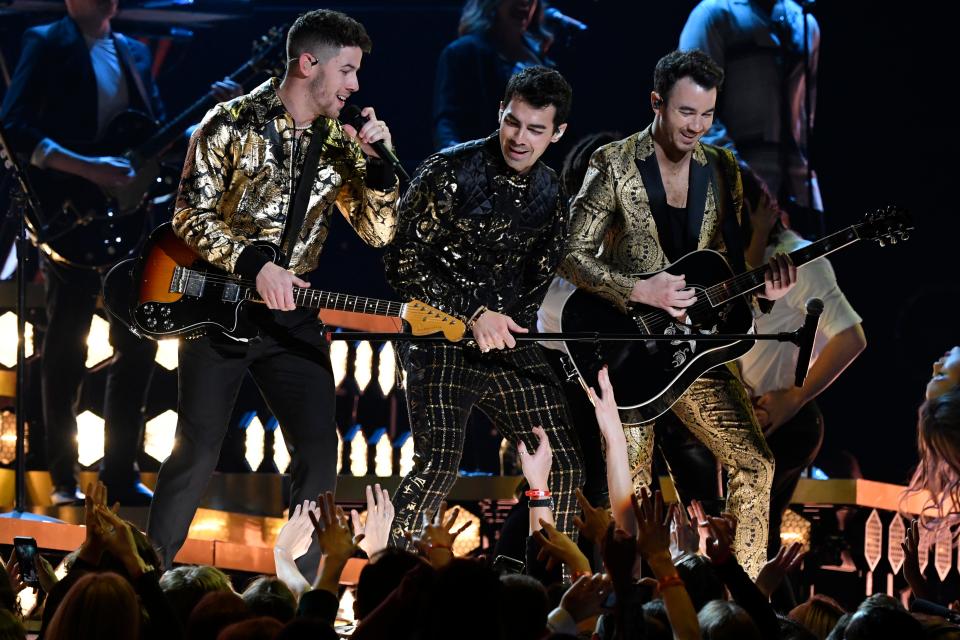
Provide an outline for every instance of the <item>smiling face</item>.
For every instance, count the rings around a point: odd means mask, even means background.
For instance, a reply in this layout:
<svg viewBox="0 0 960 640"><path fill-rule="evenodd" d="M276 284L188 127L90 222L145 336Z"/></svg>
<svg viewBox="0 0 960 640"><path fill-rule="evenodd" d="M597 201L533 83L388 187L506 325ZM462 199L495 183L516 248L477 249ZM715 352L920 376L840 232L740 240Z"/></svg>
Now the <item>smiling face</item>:
<svg viewBox="0 0 960 640"><path fill-rule="evenodd" d="M311 59L322 61L309 69L309 96L318 113L333 119L337 118L346 101L351 94L359 90L357 73L361 65L362 53L360 47L342 47L323 62L323 55Z"/></svg>
<svg viewBox="0 0 960 640"><path fill-rule="evenodd" d="M948 391L960 385L960 346L955 346L934 363L932 375L926 387L925 397L929 400L939 397Z"/></svg>
<svg viewBox="0 0 960 640"><path fill-rule="evenodd" d="M653 92L652 97L653 108L655 112L658 131L658 141L668 153L684 154L692 151L698 141L712 126L717 97L717 88L705 89L688 76L679 79L670 90L669 95L665 97Z"/></svg>
<svg viewBox="0 0 960 640"><path fill-rule="evenodd" d="M509 167L521 174L530 170L543 154L549 145L559 139L566 127L566 123L555 128L556 107L552 104L542 108L534 107L520 97L516 96L505 105L501 105L500 117L499 138L503 158Z"/></svg>

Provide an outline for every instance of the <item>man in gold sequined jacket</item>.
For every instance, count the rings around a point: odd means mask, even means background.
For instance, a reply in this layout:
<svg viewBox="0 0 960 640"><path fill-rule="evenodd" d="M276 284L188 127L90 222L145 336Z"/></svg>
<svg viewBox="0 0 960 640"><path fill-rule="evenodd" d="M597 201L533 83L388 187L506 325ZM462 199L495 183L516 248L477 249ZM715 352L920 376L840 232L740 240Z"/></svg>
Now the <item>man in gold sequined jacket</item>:
<svg viewBox="0 0 960 640"><path fill-rule="evenodd" d="M603 298L623 310L635 302L663 309L680 320L698 298L682 276L659 271L692 250L711 249L724 253L735 270L742 271L744 262L740 228L742 189L736 161L728 151L700 143L701 136L710 128L723 72L708 56L698 51L674 52L657 62L651 99L655 119L650 127L623 140L603 146L593 154L582 188L571 206L571 231L567 254L559 270L570 282ZM739 519L735 541L736 555L749 574L754 578L766 560L769 500L774 464L742 384L730 369L722 365L698 378L673 406L672 411L687 428L710 448L729 473L727 510ZM653 441L653 422L639 424L629 415L624 415L627 452L636 488L651 484L650 472ZM763 296L771 301L784 295L794 283L796 270L784 255L773 260ZM658 272L649 278L637 275Z"/></svg>
<svg viewBox="0 0 960 640"><path fill-rule="evenodd" d="M401 202L397 237L385 255L388 280L403 297L419 299L465 320L472 331L473 340L466 343L412 343L397 350L407 377L407 394L411 428L415 445L415 466L396 490L394 540L402 540L405 529L417 533L424 513L436 511L457 477L467 419L474 406L489 416L504 437L532 452L543 446L533 430L541 426L552 450L552 468L532 470L531 489L544 491L532 511L553 519L550 491L556 496L555 518L562 531L573 534L574 490L583 483L578 446L570 430L567 406L557 378L535 343L516 343L513 333L527 333L562 254L566 236L567 201L555 172L539 160L545 149L564 134L572 91L558 71L533 66L511 77L500 107L500 125L497 134L440 152L423 162Z"/></svg>
<svg viewBox="0 0 960 640"><path fill-rule="evenodd" d="M215 466L234 401L245 373L249 371L276 417L292 456L291 507L335 487L337 438L334 416L334 386L327 344L315 311L295 307L292 289L309 285L302 277L315 268L335 210L342 214L365 241L378 248L390 242L395 232L398 183L392 169L377 158L371 144L380 140L390 146L390 131L368 106L361 112L369 118L359 131L336 120L346 99L359 88L357 74L363 53L370 51L370 40L361 24L341 13L319 9L300 16L291 27L287 42L288 63L284 80L270 79L246 95L212 108L192 137L173 217L173 230L204 259L224 270L253 280L265 305L245 304L261 336L249 343L214 334L182 342L179 348L179 396L177 438L173 451L161 468L147 528L167 567L182 545L204 489ZM308 194L301 225L289 221L292 201L313 141L320 143L316 179L302 192ZM315 544L299 562L308 578L316 571L320 553ZM276 262L256 245L261 240L287 248Z"/></svg>

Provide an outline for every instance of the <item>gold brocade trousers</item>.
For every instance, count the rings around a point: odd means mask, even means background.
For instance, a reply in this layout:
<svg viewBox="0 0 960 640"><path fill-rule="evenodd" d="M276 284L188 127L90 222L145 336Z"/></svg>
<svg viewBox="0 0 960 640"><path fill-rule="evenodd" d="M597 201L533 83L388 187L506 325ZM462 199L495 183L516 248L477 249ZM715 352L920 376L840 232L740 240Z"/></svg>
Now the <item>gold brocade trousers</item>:
<svg viewBox="0 0 960 640"><path fill-rule="evenodd" d="M755 579L766 560L770 494L774 472L774 459L755 417L749 397L741 382L727 366L720 366L695 381L673 406L672 410L683 424L709 449L726 470L728 478L727 494L727 509L738 521L734 543L736 557L749 576ZM652 484L651 469L654 439L654 422L633 424L629 412L622 412L628 453L635 491Z"/></svg>

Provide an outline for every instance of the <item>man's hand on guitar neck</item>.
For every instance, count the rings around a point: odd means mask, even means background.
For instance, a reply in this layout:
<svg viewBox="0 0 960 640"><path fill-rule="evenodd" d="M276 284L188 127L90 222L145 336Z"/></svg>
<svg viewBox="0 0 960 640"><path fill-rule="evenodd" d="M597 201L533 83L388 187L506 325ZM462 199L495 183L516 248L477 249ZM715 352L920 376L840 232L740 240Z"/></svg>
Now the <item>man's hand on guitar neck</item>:
<svg viewBox="0 0 960 640"><path fill-rule="evenodd" d="M266 262L256 277L256 290L269 309L291 311L296 309L293 296L293 285L304 288L311 284L299 278L291 272L272 262Z"/></svg>
<svg viewBox="0 0 960 640"><path fill-rule="evenodd" d="M686 288L685 275L673 275L665 271L661 271L653 276L636 282L629 298L632 302L637 302L662 309L675 318L680 318L684 316L687 308L696 302L697 298L692 288Z"/></svg>
<svg viewBox="0 0 960 640"><path fill-rule="evenodd" d="M797 269L788 254L778 253L769 259L769 268L765 274L765 288L761 296L769 300L776 300L784 296L797 282Z"/></svg>
<svg viewBox="0 0 960 640"><path fill-rule="evenodd" d="M487 352L492 349L512 348L516 346L516 341L510 332L523 333L528 333L528 329L521 327L509 316L486 309L472 325L472 333L475 341L482 352Z"/></svg>

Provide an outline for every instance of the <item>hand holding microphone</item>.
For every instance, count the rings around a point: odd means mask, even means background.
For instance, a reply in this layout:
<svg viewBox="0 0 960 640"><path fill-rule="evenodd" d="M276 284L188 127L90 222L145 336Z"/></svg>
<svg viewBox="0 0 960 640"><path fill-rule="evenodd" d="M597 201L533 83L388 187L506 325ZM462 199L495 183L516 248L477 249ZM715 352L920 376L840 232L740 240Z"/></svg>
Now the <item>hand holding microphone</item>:
<svg viewBox="0 0 960 640"><path fill-rule="evenodd" d="M339 120L344 124L344 128L348 135L358 140L364 153L378 158L390 164L398 175L409 182L409 176L392 150L392 140L389 129L384 121L377 119L374 109L370 107L360 108L349 103L342 109Z"/></svg>

